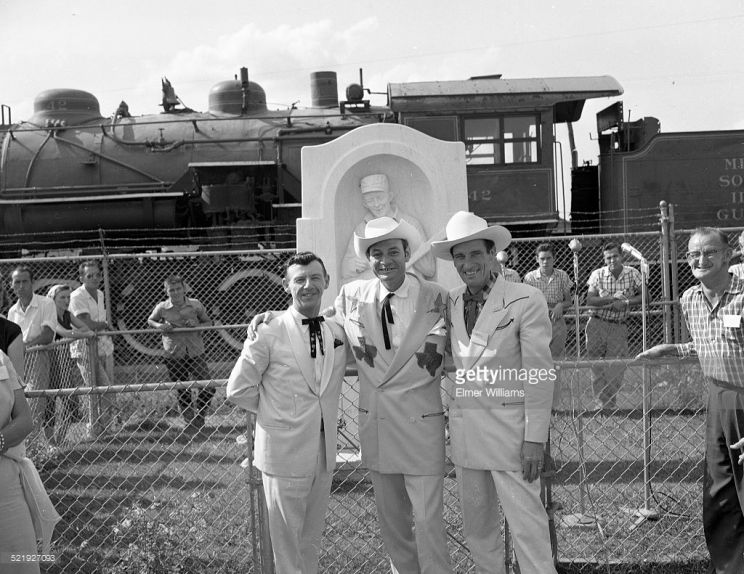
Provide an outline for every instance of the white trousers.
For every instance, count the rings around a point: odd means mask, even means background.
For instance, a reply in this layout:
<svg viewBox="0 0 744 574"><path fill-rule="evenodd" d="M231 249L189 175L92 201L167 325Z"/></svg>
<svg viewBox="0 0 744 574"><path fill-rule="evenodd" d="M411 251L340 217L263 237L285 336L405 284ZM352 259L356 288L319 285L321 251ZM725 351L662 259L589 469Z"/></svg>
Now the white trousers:
<svg viewBox="0 0 744 574"><path fill-rule="evenodd" d="M456 470L463 517L463 533L476 567L476 574L505 574L505 550L501 532L499 502L508 522L521 574L556 574L552 558L547 514L540 499L540 479L531 483L522 478L522 471L500 471L462 468L458 466Z"/></svg>
<svg viewBox="0 0 744 574"><path fill-rule="evenodd" d="M321 539L330 495L332 475L326 471L326 461L323 432L320 437L321 446L314 474L306 477L282 477L263 473L262 478L268 513L269 529L272 543L276 574L317 574Z"/></svg>
<svg viewBox="0 0 744 574"><path fill-rule="evenodd" d="M443 519L443 475L418 475L390 474L370 471L373 485L381 533L385 548L390 556L392 574L452 574L450 559Z"/></svg>

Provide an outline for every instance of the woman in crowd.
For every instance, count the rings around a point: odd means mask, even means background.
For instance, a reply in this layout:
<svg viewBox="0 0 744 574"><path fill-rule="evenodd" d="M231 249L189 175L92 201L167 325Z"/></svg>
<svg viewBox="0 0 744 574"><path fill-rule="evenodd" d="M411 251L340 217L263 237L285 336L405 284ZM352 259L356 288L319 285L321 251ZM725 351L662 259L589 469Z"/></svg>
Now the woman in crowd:
<svg viewBox="0 0 744 574"><path fill-rule="evenodd" d="M54 339L90 337L94 334L83 322L71 315L68 309L70 301L71 287L64 284L58 284L50 288L47 296L54 301L57 311L58 325ZM79 372L70 355L69 345L59 344L53 348L50 355L51 361L49 389L75 388L74 377L79 377ZM62 444L71 423L79 418L78 403L76 396L60 396L61 417L56 428L56 434L50 438L50 444L58 446ZM55 420L55 401L51 400L47 402L44 426L53 429Z"/></svg>
<svg viewBox="0 0 744 574"><path fill-rule="evenodd" d="M30 410L12 363L4 352L0 352L0 556L3 560L0 571L10 574L40 573L38 562L11 562L11 556L20 556L35 555L37 551L36 537L29 508L25 499L21 483L21 468L14 458L22 458L25 454L24 440L33 428Z"/></svg>

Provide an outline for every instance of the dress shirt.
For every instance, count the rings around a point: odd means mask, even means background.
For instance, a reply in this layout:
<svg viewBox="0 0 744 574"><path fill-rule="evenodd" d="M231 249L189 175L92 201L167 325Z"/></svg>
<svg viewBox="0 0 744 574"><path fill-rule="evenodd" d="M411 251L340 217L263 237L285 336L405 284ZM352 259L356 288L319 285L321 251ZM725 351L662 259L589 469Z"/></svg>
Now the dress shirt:
<svg viewBox="0 0 744 574"><path fill-rule="evenodd" d="M40 335L44 326L49 327L52 331L56 331L58 322L57 318L56 307L53 300L35 293L25 310L21 309L20 301L18 301L8 310L8 319L21 327L24 342L34 339Z"/></svg>
<svg viewBox="0 0 744 574"><path fill-rule="evenodd" d="M632 297L641 286L642 282L640 271L633 267L625 266L617 279L607 266L592 271L586 285L595 291L602 297L611 297L618 293L622 293L627 298ZM624 322L630 313L628 304L623 311L611 309L600 309L590 310L591 314L599 318L614 322Z"/></svg>
<svg viewBox="0 0 744 574"><path fill-rule="evenodd" d="M715 307L711 307L709 302L703 293L701 285L694 286L686 290L680 300L680 305L692 338L691 342L676 345L678 354L682 357L695 356L699 358L704 375L744 388L744 317L744 278L731 274L730 284Z"/></svg>
<svg viewBox="0 0 744 574"><path fill-rule="evenodd" d="M310 335L309 324L302 324L302 320L308 318L291 306L290 311L296 324L303 334L303 351L314 363L315 380L316 386L315 391L319 392L322 378L323 366L325 358L325 352L320 350L327 348L326 337L316 339L316 357L313 359L310 352ZM330 344L333 345L333 339L331 339ZM323 325L321 324L321 330Z"/></svg>

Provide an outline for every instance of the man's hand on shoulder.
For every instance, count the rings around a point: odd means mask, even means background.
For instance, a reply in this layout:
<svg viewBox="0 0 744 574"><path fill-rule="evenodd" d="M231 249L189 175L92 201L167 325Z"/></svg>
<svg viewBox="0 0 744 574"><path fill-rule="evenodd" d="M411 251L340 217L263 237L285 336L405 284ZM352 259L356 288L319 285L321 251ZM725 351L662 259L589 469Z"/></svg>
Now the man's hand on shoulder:
<svg viewBox="0 0 744 574"><path fill-rule="evenodd" d="M262 325L268 325L275 317L275 312L270 310L255 315L251 321L249 326L247 329L247 338L252 341L256 339L259 327Z"/></svg>

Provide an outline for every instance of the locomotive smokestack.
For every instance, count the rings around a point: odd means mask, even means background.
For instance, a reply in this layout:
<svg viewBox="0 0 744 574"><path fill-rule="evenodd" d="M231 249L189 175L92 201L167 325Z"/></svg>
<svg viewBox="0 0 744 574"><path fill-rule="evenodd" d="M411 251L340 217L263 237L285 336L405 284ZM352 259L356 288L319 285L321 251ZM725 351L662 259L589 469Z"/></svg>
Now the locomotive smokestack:
<svg viewBox="0 0 744 574"><path fill-rule="evenodd" d="M246 67L240 67L240 75L242 95L242 113L245 113L247 111L248 103L249 83L248 76L248 71Z"/></svg>
<svg viewBox="0 0 744 574"><path fill-rule="evenodd" d="M320 71L311 73L311 102L312 107L333 107L338 106L338 99L337 76L335 72L329 71Z"/></svg>

